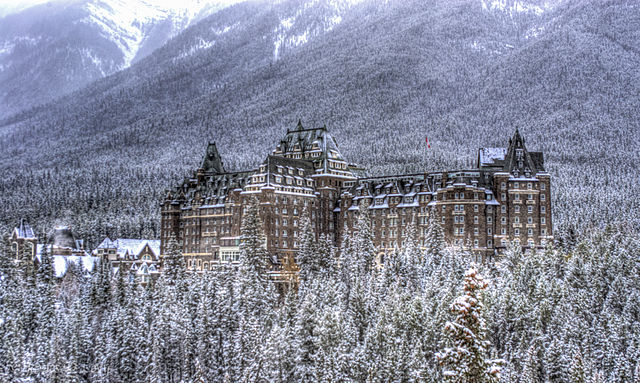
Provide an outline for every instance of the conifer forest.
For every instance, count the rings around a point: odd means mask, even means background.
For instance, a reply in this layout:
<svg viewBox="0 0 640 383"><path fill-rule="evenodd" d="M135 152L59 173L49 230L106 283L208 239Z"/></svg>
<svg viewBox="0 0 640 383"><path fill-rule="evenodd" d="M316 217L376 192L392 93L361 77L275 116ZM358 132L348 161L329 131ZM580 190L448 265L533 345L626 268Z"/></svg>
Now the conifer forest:
<svg viewBox="0 0 640 383"><path fill-rule="evenodd" d="M640 383L640 2L618 0L185 0L181 6L157 0L20 1L0 5L0 382L15 383L387 382L512 383ZM102 258L88 268L68 262L62 274L48 246L16 251L9 238L24 218L43 244L59 224L71 227L89 253L106 238L161 239L161 206L168 189L193 176L210 141L215 141L226 171L255 170L297 120L310 127L327 126L345 158L374 176L475 168L478 148L504 147L517 127L526 139L527 150L543 153L553 217L553 240L538 249L524 249L514 242L489 261L481 262L470 251L451 246L438 219L429 221L424 242L413 222L403 227L403 246L381 257L375 242L372 218L365 208L357 217L356 229L337 245L331 238L315 235L309 215L301 214L295 261L300 271L278 281L268 276L269 261L257 203L248 205L242 216L239 260L197 273L189 269L179 241L170 238L157 277L144 283Z"/></svg>

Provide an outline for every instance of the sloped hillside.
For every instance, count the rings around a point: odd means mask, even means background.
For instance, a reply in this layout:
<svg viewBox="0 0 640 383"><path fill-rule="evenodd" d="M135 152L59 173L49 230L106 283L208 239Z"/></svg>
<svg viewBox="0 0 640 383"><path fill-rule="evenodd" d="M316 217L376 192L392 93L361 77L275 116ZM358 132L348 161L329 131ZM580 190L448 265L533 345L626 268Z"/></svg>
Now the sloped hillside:
<svg viewBox="0 0 640 383"><path fill-rule="evenodd" d="M473 166L476 147L503 145L518 125L531 149L544 151L548 169L553 173L555 212L560 231L578 222L583 226L638 222L636 172L638 168L638 80L638 7L632 3L584 1L553 2L377 1L349 2L322 1L240 4L221 11L190 28L135 65L52 104L6 119L0 132L3 148L0 165L8 176L0 182L6 225L25 215L43 225L62 218L97 237L105 233L157 234L157 205L165 188L175 183L199 162L208 140L216 140L227 167L238 169L257 165L285 130L301 118L305 125L328 125L348 158L370 168L373 174ZM426 135L433 144L429 151L423 143Z"/></svg>

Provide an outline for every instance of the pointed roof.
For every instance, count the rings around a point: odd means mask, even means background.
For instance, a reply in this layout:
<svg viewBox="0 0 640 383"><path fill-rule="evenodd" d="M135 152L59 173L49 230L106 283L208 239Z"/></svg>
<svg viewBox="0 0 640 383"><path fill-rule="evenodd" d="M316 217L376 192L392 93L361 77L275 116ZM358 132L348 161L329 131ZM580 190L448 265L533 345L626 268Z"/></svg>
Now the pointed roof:
<svg viewBox="0 0 640 383"><path fill-rule="evenodd" d="M218 174L225 173L224 166L216 146L215 142L210 142L208 145L202 164L201 168L206 172L212 172Z"/></svg>
<svg viewBox="0 0 640 383"><path fill-rule="evenodd" d="M30 225L27 223L25 219L21 219L20 226L15 228L14 229L14 234L16 238L25 239L36 239L34 232Z"/></svg>
<svg viewBox="0 0 640 383"><path fill-rule="evenodd" d="M123 258L128 255L134 259L138 259L142 251L143 251L147 245L156 258L158 258L160 253L160 240L140 239L135 239L119 238L113 241L106 237L94 251L94 255L98 249L116 249L119 258Z"/></svg>
<svg viewBox="0 0 640 383"><path fill-rule="evenodd" d="M339 151L337 143L334 138L328 131L326 125L319 128L304 128L299 120L295 130L287 130L286 134L280 142L273 154L276 156L293 157L297 154L301 154L299 158L306 159L320 165L317 169L322 169L324 173L329 173L328 164L329 160L341 162L347 162ZM353 176L351 169L344 169L344 175ZM312 154L310 157L304 157L305 152Z"/></svg>
<svg viewBox="0 0 640 383"><path fill-rule="evenodd" d="M528 173L534 176L537 171L542 170L542 162L541 153L535 153L534 157L538 159L537 163L532 158L532 153L528 152L525 145L525 141L520 134L519 130L517 127L514 134L510 141L504 161L503 170L515 175L524 175Z"/></svg>

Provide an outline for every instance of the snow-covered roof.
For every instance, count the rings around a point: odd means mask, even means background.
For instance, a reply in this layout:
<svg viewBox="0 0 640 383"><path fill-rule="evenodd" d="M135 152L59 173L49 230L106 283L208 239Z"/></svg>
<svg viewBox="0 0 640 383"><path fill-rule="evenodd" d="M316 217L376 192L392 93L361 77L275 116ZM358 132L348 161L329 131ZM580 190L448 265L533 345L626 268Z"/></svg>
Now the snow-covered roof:
<svg viewBox="0 0 640 383"><path fill-rule="evenodd" d="M17 238L30 239L34 239L36 238L33 230L29 224L23 219L21 222L19 227L14 228L14 233L16 237Z"/></svg>
<svg viewBox="0 0 640 383"><path fill-rule="evenodd" d="M496 161L504 161L507 152L506 148L479 148L479 166L491 166L495 165Z"/></svg>
<svg viewBox="0 0 640 383"><path fill-rule="evenodd" d="M98 249L116 249L118 254L121 258L128 254L137 257L147 244L156 257L160 255L160 240L138 239L126 239L120 238L113 241L106 237L99 246L94 251L94 255Z"/></svg>

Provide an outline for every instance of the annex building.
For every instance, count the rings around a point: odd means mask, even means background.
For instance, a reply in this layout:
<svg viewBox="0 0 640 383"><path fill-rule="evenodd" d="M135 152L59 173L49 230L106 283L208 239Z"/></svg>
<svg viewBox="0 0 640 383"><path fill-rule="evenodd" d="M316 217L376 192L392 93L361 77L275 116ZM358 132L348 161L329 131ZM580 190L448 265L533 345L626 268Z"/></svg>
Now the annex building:
<svg viewBox="0 0 640 383"><path fill-rule="evenodd" d="M307 210L316 236L325 235L339 245L342 238L354 229L360 209L369 209L375 244L381 254L400 248L408 226L413 223L419 243L425 245L428 225L435 220L444 228L446 242L484 257L491 257L513 241L525 248L542 248L553 238L550 197L550 175L545 171L542 152L528 152L524 141L517 129L506 148L481 148L478 152L476 169L468 169L375 177L363 177L360 169L346 161L326 127L306 129L299 122L296 128L288 131L275 148L256 169L238 172L226 172L215 143L209 143L201 166L175 188L168 190L161 207L161 254L165 254L169 240L173 235L180 242L190 270L207 270L220 263L238 261L243 206L255 197L259 202L267 248L274 271L291 264L295 256L300 236L300 220L303 210Z"/></svg>

